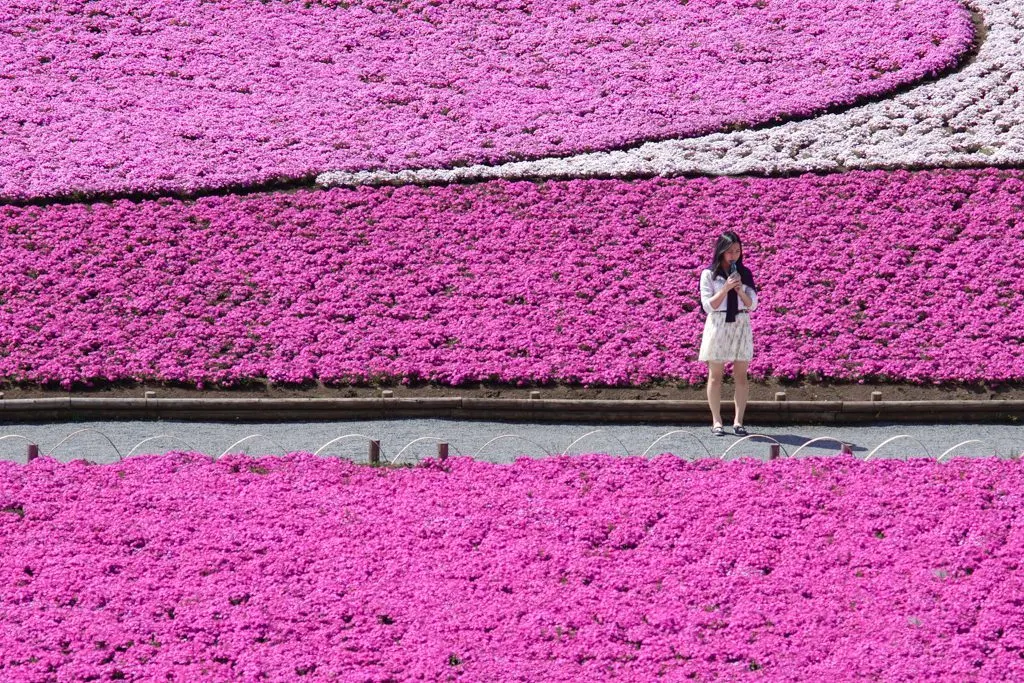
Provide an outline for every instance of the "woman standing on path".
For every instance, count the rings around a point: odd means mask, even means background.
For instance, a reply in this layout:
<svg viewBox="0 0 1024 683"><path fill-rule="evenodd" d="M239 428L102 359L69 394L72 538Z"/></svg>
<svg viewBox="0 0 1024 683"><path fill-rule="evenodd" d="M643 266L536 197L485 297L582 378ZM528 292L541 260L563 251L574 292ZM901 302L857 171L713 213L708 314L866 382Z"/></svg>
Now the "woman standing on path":
<svg viewBox="0 0 1024 683"><path fill-rule="evenodd" d="M717 436L725 435L720 411L721 395L725 363L732 362L735 385L735 404L734 433L741 436L749 434L742 424L749 392L747 370L753 355L753 338L749 315L757 306L757 296L752 274L743 264L742 244L735 232L730 231L722 234L717 240L711 265L700 274L700 292L702 307L707 315L698 360L708 363L709 371L707 394L713 421L712 433Z"/></svg>

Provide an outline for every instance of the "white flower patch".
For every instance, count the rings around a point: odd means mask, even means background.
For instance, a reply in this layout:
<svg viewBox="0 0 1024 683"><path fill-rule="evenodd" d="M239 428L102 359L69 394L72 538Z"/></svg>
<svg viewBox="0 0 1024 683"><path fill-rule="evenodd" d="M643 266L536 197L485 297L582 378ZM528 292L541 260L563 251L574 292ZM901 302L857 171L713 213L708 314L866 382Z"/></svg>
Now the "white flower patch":
<svg viewBox="0 0 1024 683"><path fill-rule="evenodd" d="M599 177L695 174L724 175L747 174L788 174L804 172L873 169L998 166L1024 163L1024 4L1019 0L972 0L971 5L982 17L986 34L976 57L959 71L886 99L837 113L760 129L643 144L637 148L488 166L477 165L454 169L427 169L398 172L323 173L316 180L322 185L441 183L494 178Z"/></svg>

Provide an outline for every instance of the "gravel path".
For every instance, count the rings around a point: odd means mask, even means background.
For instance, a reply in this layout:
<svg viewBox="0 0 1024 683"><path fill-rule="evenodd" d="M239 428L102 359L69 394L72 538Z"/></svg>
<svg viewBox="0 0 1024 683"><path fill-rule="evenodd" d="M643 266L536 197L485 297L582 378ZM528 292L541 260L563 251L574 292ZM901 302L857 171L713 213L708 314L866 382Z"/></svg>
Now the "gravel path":
<svg viewBox="0 0 1024 683"><path fill-rule="evenodd" d="M95 422L0 426L0 459L25 461L27 442L38 444L41 454L51 454L62 462L81 457L100 463L116 462L118 454L163 453L172 450L193 450L218 456L227 450L261 455L297 451L315 451L337 437L354 433L380 440L384 460L412 461L437 454L437 440L449 442L451 455L471 455L488 461L507 462L521 454L540 456L549 454L592 452L635 455L644 453L658 438L674 430L666 425L562 425L413 419L405 420L322 423L227 424L168 422ZM789 455L810 440L829 436L853 445L853 453L862 458L889 438L903 434L917 439L900 439L881 448L874 457L900 457L924 455L935 457L966 440L979 439L986 443L963 446L950 454L1011 456L1024 454L1024 427L1011 425L892 425L862 426L757 426L756 431L778 440ZM681 430L660 440L649 453L670 452L700 457L719 456L740 440L736 436L712 437L706 425L685 425L674 428ZM366 438L351 437L336 442L323 453L365 461L369 454ZM766 458L769 451L768 441L751 439L729 449L728 458L744 455ZM801 450L799 455L832 455L840 448L827 441ZM97 430L80 432L61 444L63 439L77 430ZM240 444L236 443L249 435L258 435ZM517 437L491 440L511 433ZM137 447L146 438L159 436L152 440Z"/></svg>

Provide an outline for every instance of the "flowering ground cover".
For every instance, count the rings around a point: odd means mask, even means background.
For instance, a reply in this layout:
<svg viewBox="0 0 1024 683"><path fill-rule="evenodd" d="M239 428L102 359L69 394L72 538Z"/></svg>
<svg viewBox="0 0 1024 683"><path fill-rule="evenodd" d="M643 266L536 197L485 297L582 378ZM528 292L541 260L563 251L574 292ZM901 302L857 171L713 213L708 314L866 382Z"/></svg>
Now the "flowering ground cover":
<svg viewBox="0 0 1024 683"><path fill-rule="evenodd" d="M706 370L696 359L703 320L696 287L714 236L727 227L740 231L760 290L760 307L753 315L756 349L752 372L756 377L874 379L909 382L999 382L1024 380L1024 316L1017 284L1022 278L1024 172L989 170L842 174L823 177L478 184L437 188L372 188L204 198L191 204L173 200L0 209L0 249L8 264L0 273L0 376L11 382L60 383L148 380L230 384L265 378L277 383L396 381L629 384L657 381L702 381Z"/></svg>
<svg viewBox="0 0 1024 683"><path fill-rule="evenodd" d="M141 5L127 0L55 0L45 3L6 3L0 11L0 137L0 197L45 197L84 193L186 191L304 177L326 170L402 169L560 155L808 115L884 93L951 67L970 46L975 37L967 10L953 0L913 0L865 3L858 0L653 0L642 3L596 0L585 2L385 2L378 0L306 2L168 0Z"/></svg>
<svg viewBox="0 0 1024 683"><path fill-rule="evenodd" d="M469 179L506 178L610 177L691 174L789 174L813 171L836 172L852 169L909 169L959 167L1021 166L1024 162L1024 6L1017 0L971 0L970 5L977 13L979 32L977 53L961 68L935 80L852 109L768 127L650 143L632 149L508 163L457 168L427 168L395 174L381 171L359 173L327 172L317 179L323 184L423 182L452 182Z"/></svg>
<svg viewBox="0 0 1024 683"><path fill-rule="evenodd" d="M621 459L604 456L529 460L503 466L458 459L387 471L306 455L258 459L174 454L140 457L107 467L40 459L29 466L0 462L0 676L5 680L449 680L714 680L1018 680L1024 677L1024 624L1021 616L1024 472L1018 462L990 460L860 462L850 458L688 463L673 456Z"/></svg>

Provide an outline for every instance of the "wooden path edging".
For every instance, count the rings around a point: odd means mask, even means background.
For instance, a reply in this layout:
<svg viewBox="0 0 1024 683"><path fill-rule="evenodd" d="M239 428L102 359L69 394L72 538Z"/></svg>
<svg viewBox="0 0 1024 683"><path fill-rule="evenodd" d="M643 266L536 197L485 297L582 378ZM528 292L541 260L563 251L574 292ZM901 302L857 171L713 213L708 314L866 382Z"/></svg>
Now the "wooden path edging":
<svg viewBox="0 0 1024 683"><path fill-rule="evenodd" d="M677 424L709 422L710 415L705 401L568 399L408 398L108 398L72 397L0 400L0 423L66 422L84 420L163 420L209 422L304 422L422 418L554 423L660 423ZM1015 423L1024 421L1024 400L959 400L951 401L750 401L745 419L752 424L866 424L882 422L933 423L996 422ZM732 404L723 402L723 419L732 419Z"/></svg>

